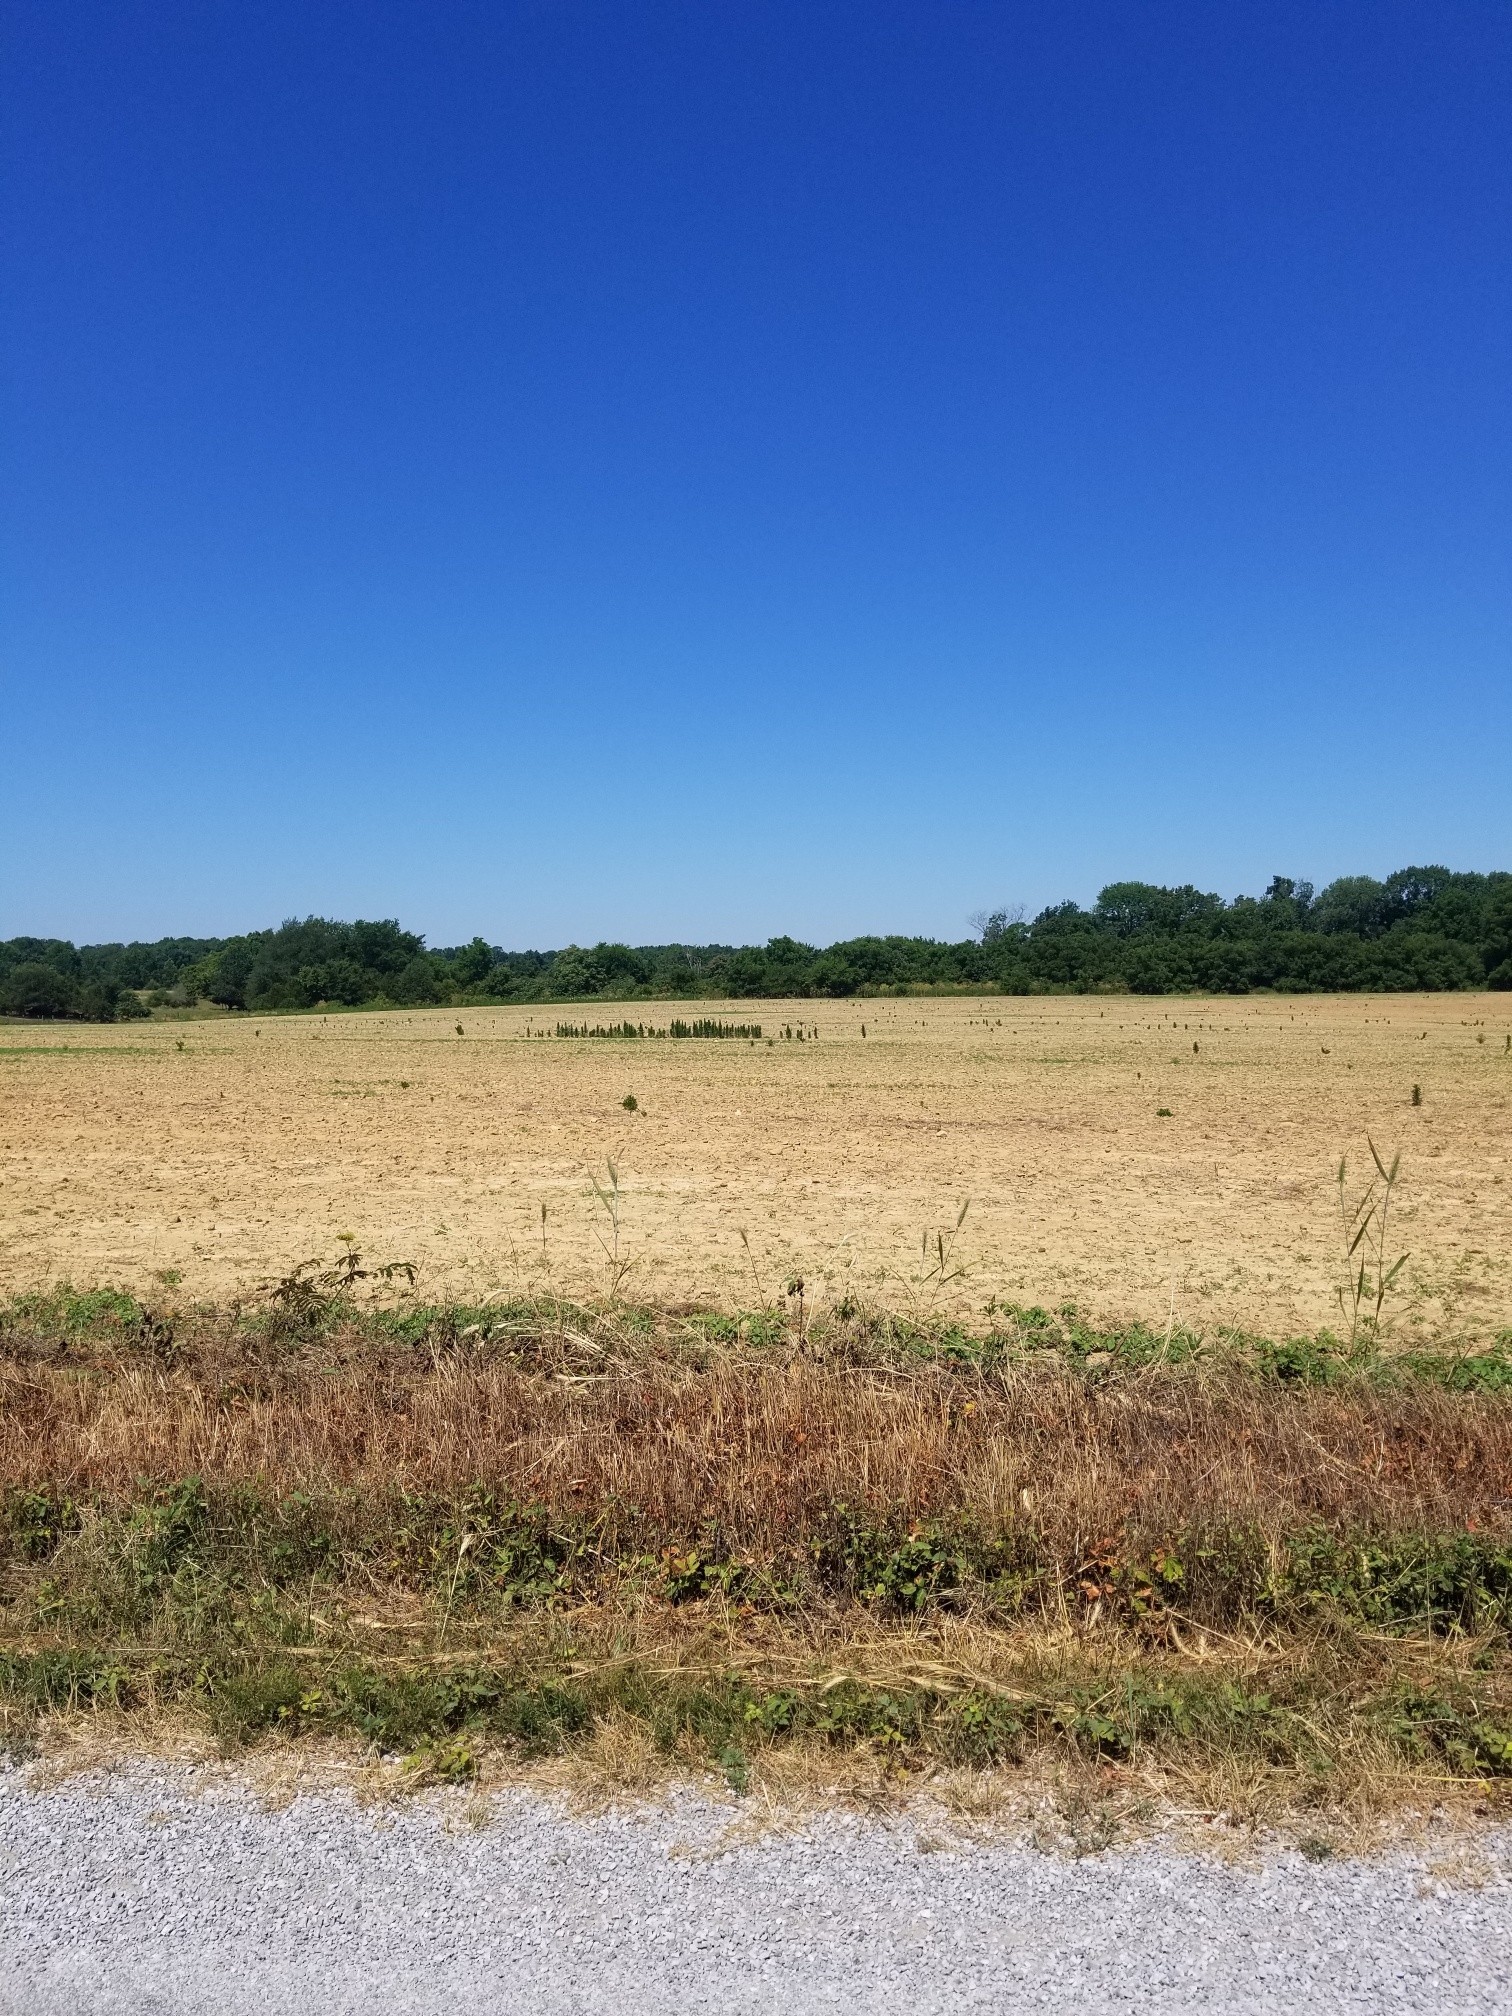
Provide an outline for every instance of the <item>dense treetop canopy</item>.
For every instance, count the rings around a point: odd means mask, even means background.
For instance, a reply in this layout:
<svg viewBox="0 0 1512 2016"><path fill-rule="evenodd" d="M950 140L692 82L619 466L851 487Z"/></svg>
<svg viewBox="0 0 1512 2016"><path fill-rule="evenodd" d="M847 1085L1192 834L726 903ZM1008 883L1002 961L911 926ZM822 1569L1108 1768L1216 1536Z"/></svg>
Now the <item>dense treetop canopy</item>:
<svg viewBox="0 0 1512 2016"><path fill-rule="evenodd" d="M975 936L959 942L871 935L818 948L781 936L760 947L601 944L512 953L476 937L463 946L435 950L393 920L341 922L312 917L220 940L182 938L77 947L64 940L20 938L0 943L0 1014L108 1020L201 1001L262 1013L339 1005L771 996L841 997L899 989L951 985L1019 993L1064 991L1211 992L1512 988L1512 875L1414 866L1385 877L1343 877L1316 894L1309 883L1276 876L1263 896L1225 900L1189 885L1172 888L1131 881L1109 884L1090 909L1063 902L1029 920L1000 910L980 919Z"/></svg>

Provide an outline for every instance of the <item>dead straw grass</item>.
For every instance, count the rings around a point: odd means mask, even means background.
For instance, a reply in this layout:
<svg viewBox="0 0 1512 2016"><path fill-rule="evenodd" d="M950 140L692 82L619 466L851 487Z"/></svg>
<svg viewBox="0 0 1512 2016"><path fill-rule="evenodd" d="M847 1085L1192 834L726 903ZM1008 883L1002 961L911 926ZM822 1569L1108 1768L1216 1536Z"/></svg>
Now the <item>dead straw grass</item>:
<svg viewBox="0 0 1512 2016"><path fill-rule="evenodd" d="M627 1507L674 1538L717 1526L727 1544L756 1556L781 1552L833 1505L900 1508L915 1520L964 1516L994 1531L1030 1527L1063 1558L1110 1533L1242 1524L1275 1535L1315 1522L1337 1530L1498 1530L1512 1525L1512 1408L1496 1397L1453 1395L1430 1386L1289 1389L1237 1371L1160 1368L1095 1382L1055 1361L978 1378L928 1364L901 1371L729 1354L700 1369L652 1357L595 1375L538 1373L511 1363L448 1359L400 1368L332 1364L259 1382L126 1363L111 1374L82 1377L67 1367L0 1362L0 1481L124 1501L148 1478L287 1492L339 1488L363 1494L450 1493L478 1484L571 1518L597 1517L610 1544Z"/></svg>

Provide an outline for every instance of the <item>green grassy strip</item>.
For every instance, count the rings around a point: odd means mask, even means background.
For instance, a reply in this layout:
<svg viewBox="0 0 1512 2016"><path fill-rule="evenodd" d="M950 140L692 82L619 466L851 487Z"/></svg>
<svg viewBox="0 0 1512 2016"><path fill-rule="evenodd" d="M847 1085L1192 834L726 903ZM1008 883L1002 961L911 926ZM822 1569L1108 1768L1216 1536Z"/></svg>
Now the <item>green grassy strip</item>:
<svg viewBox="0 0 1512 2016"><path fill-rule="evenodd" d="M1102 1544L1079 1559L1059 1559L1033 1526L998 1533L974 1524L919 1521L832 1505L816 1516L785 1558L755 1562L729 1550L716 1528L680 1534L626 1505L571 1520L478 1486L459 1494L324 1492L267 1497L245 1487L213 1491L194 1478L143 1491L129 1506L76 1500L64 1491L11 1491L0 1502L0 1614L14 1625L211 1642L226 1632L289 1637L313 1592L375 1586L425 1596L460 1616L603 1600L628 1588L669 1607L720 1597L778 1617L818 1603L900 1618L951 1607L1000 1625L1073 1608L1135 1623L1168 1615L1221 1631L1334 1618L1378 1630L1506 1636L1512 1628L1512 1536L1465 1532L1336 1533L1311 1524L1281 1541L1251 1530L1182 1531L1145 1543Z"/></svg>
<svg viewBox="0 0 1512 2016"><path fill-rule="evenodd" d="M314 1275L295 1284L299 1292L235 1310L156 1308L121 1290L76 1291L67 1284L0 1303L0 1356L52 1355L97 1347L117 1354L138 1350L170 1363L189 1362L200 1349L231 1346L254 1356L312 1348L332 1338L414 1350L465 1346L478 1353L531 1360L566 1330L595 1332L622 1346L652 1345L693 1360L709 1349L790 1349L799 1339L794 1319L782 1308L669 1313L623 1305L607 1310L544 1299L506 1303L365 1305ZM1350 1352L1330 1331L1278 1341L1226 1329L1209 1336L1179 1326L1097 1325L1068 1301L1052 1312L1038 1305L991 1304L980 1329L945 1319L915 1319L841 1304L807 1322L805 1348L861 1363L928 1362L982 1374L1053 1355L1092 1379L1161 1364L1211 1363L1248 1369L1263 1381L1316 1386L1362 1381L1383 1389L1418 1382L1465 1394L1512 1392L1512 1330L1501 1331L1492 1345L1472 1351Z"/></svg>
<svg viewBox="0 0 1512 2016"><path fill-rule="evenodd" d="M1336 1767L1328 1724L1337 1728L1339 1703L1259 1691L1236 1681L1130 1672L1110 1683L1096 1679L1046 1692L877 1686L846 1677L823 1685L767 1687L735 1672L669 1676L643 1664L620 1663L596 1673L536 1672L478 1662L403 1668L338 1657L318 1667L276 1654L141 1661L102 1651L0 1652L0 1704L12 1744L23 1746L40 1716L100 1708L189 1706L227 1743L244 1744L270 1732L356 1736L380 1752L440 1763L442 1775L469 1776L478 1744L508 1745L527 1757L560 1753L586 1738L609 1713L640 1722L662 1754L703 1754L737 1781L759 1749L792 1741L868 1747L913 1765L931 1762L979 1766L1018 1762L1030 1744L1059 1743L1080 1755L1121 1759L1194 1746L1212 1757L1241 1755L1324 1778ZM1349 1706L1351 1729L1372 1733L1403 1763L1470 1779L1512 1776L1512 1723L1487 1714L1467 1691L1397 1686Z"/></svg>

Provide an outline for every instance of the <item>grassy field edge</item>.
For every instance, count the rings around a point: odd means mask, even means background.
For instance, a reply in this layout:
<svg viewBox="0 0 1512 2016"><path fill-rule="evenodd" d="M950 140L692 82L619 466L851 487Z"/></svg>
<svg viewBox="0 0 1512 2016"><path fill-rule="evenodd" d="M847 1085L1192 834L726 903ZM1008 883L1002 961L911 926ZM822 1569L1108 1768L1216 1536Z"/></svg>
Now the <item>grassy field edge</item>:
<svg viewBox="0 0 1512 2016"><path fill-rule="evenodd" d="M1065 1767L1251 1814L1468 1796L1500 1802L1512 1782L1512 1351L1347 1351L1335 1337L1277 1340L1085 1324L1074 1309L1001 1308L974 1330L841 1307L810 1323L795 1306L744 1312L554 1303L435 1308L352 1284L303 1282L247 1308L149 1307L127 1295L60 1288L0 1308L0 1729L21 1754L60 1719L183 1720L228 1747L340 1737L401 1760L414 1783L470 1777L492 1756L566 1758L629 1742L668 1769L716 1770L739 1792L783 1759L850 1760L901 1784L942 1772Z"/></svg>

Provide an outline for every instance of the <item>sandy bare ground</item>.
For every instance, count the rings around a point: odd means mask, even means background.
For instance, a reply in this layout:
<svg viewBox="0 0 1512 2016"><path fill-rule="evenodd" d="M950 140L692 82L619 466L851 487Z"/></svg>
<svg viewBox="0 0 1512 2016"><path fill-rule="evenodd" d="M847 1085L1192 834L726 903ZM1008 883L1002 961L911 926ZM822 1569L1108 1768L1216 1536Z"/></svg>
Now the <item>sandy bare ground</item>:
<svg viewBox="0 0 1512 2016"><path fill-rule="evenodd" d="M929 1301L920 1240L971 1204L955 1253L965 1269L936 1304L979 1312L991 1297L1079 1304L1091 1313L1287 1331L1330 1323L1341 1269L1334 1176L1340 1154L1363 1176L1368 1131L1386 1154L1402 1149L1398 1246L1411 1249L1395 1329L1483 1338L1512 1323L1512 996L1289 999L969 999L434 1011L87 1026L0 1024L0 1288L64 1279L148 1288L166 1273L194 1297L244 1293L352 1231L371 1257L415 1260L425 1295L604 1291L606 1214L589 1181L613 1157L622 1187L621 1255L633 1261L626 1293L750 1305L801 1273L812 1296L852 1294L902 1307ZM762 1042L540 1040L559 1018L650 1021L713 1013L764 1025Z"/></svg>

